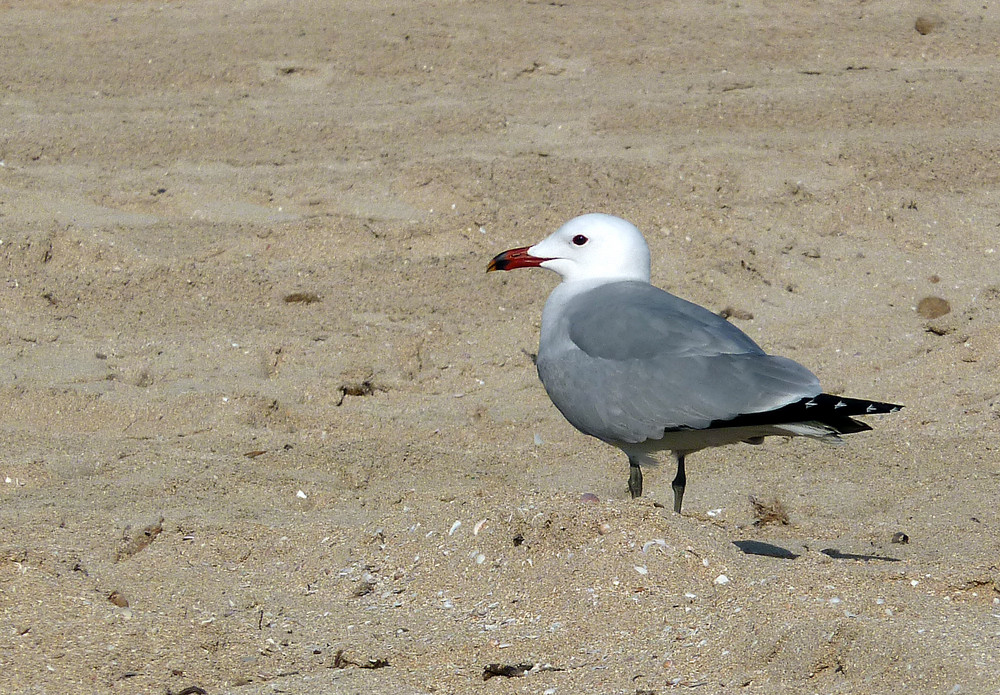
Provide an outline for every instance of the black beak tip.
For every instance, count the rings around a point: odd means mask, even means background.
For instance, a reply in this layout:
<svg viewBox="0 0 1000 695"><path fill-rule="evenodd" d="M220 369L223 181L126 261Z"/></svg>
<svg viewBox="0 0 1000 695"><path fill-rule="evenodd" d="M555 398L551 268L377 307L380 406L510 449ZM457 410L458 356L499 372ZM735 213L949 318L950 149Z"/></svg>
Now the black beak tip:
<svg viewBox="0 0 1000 695"><path fill-rule="evenodd" d="M507 270L510 264L509 251L504 251L492 258L487 267L487 272L498 271L503 271Z"/></svg>

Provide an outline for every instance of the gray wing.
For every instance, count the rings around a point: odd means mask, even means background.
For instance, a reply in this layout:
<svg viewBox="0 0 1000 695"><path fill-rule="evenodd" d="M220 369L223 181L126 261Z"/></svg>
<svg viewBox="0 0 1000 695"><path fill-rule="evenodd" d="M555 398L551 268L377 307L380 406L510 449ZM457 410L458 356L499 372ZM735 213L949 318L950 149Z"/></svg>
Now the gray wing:
<svg viewBox="0 0 1000 695"><path fill-rule="evenodd" d="M577 296L564 307L565 334L549 349L539 348L538 372L553 402L576 428L606 441L634 443L662 437L665 430L707 428L713 421L730 419L741 414L768 411L821 392L818 380L808 369L789 359L768 355L741 330L706 309L644 283L625 282L606 285Z"/></svg>

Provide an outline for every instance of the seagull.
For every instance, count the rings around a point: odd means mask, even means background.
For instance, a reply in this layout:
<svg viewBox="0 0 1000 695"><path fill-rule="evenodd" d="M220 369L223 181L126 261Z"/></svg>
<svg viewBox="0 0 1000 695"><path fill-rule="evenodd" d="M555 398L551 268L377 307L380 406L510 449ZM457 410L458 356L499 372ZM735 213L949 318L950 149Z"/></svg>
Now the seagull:
<svg viewBox="0 0 1000 695"><path fill-rule="evenodd" d="M759 445L767 436L808 437L839 444L840 436L873 429L854 416L899 412L901 405L823 394L817 376L791 359L767 354L748 335L716 313L651 285L649 248L639 228L621 218L595 212L574 218L536 245L505 250L489 262L487 272L540 266L560 274L562 281L550 294L544 306L536 365L539 376L553 404L577 430L623 450L630 462L628 489L634 499L643 492L642 466L655 463L653 453L669 450L677 462L677 473L672 482L675 513L680 513L686 484L685 457L702 449L742 442Z"/></svg>

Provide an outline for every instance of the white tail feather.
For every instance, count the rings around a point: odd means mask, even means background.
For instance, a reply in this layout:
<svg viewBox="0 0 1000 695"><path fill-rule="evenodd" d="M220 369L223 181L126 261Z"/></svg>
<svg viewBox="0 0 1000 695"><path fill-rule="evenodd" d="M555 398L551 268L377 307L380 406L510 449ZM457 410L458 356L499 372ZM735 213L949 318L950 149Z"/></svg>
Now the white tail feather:
<svg viewBox="0 0 1000 695"><path fill-rule="evenodd" d="M817 422L805 422L801 423L788 423L775 426L775 429L783 430L794 436L802 436L820 439L832 443L839 444L843 442L836 431L830 427Z"/></svg>

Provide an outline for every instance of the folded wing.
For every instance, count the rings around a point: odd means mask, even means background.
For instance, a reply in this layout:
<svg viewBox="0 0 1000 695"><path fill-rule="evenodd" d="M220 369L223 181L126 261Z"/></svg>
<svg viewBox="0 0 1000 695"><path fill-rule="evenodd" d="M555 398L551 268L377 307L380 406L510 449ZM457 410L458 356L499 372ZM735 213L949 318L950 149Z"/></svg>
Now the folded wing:
<svg viewBox="0 0 1000 695"><path fill-rule="evenodd" d="M604 285L574 297L564 308L564 333L551 349L539 351L538 372L553 402L576 428L606 441L632 443L661 438L666 430L705 428L747 414L770 411L821 393L819 381L808 369L789 359L768 355L742 331L714 313L643 282L623 282Z"/></svg>

